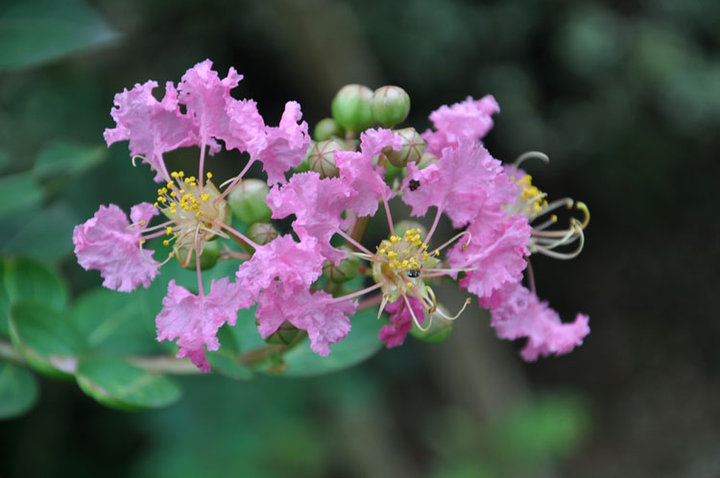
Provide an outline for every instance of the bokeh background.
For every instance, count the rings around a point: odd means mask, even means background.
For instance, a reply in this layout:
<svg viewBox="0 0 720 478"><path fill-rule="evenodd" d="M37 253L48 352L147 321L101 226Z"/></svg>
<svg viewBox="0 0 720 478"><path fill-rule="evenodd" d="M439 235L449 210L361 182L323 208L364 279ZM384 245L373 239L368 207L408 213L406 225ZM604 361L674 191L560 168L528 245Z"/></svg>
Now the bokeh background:
<svg viewBox="0 0 720 478"><path fill-rule="evenodd" d="M114 93L148 79L177 81L187 68L208 57L222 74L232 65L246 76L236 94L256 99L268 123L276 123L286 100L298 100L310 125L329 114L330 99L343 83L400 84L412 98L411 125L430 126L426 116L438 106L492 93L503 109L485 143L495 156L508 162L527 150L545 151L552 163L527 163L536 183L553 197L569 196L587 202L592 214L584 253L574 261L533 260L538 290L567 321L579 310L590 315L592 332L583 346L567 356L526 364L516 354L522 344L497 340L480 310L465 312L449 341L433 345L409 339L403 348L382 351L361 366L306 380L262 376L246 383L215 376L183 378L184 398L164 410L128 413L103 408L70 383L42 379L39 403L25 416L0 422L0 477L417 477L720 477L720 293L720 219L717 194L720 144L720 3L700 0L589 1L329 0L202 1L3 0L0 5L0 168L0 197L28 200L23 213L0 211L0 250L4 256L39 257L59 270L73 296L99 284L97 274L83 272L72 258L70 238L73 225L92 215L99 203L131 204L148 191L145 171L130 168L124 143L105 152L101 131L112 125L109 113ZM99 159L85 172L71 176L52 168L42 177L44 192L8 186L7 176L31 170L56 148L76 148ZM55 51L40 40L65 23L78 26L58 34Z"/></svg>

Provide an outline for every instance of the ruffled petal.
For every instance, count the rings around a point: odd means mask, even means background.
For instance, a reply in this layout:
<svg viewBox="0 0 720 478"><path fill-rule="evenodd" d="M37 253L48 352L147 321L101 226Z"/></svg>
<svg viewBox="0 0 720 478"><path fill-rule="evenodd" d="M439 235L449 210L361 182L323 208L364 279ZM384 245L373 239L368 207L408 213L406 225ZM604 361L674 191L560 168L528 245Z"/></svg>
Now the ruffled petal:
<svg viewBox="0 0 720 478"><path fill-rule="evenodd" d="M108 206L101 206L94 216L84 223L75 227L73 233L74 251L81 266L86 270L99 270L104 280L103 287L123 292L129 292L141 285L147 288L158 273L158 263L151 258L155 251L140 248L141 234L129 229L130 225L126 215L118 206L112 204ZM145 203L133 207L134 217L147 216L149 204Z"/></svg>
<svg viewBox="0 0 720 478"><path fill-rule="evenodd" d="M468 139L475 143L483 138L493 126L492 115L500 111L499 105L492 95L488 95L476 101L470 96L463 102L454 104L450 106L444 105L437 110L430 114L430 119L433 123L436 131L427 130L422 136L427 144L427 151L439 155L445 147L456 145L462 139Z"/></svg>
<svg viewBox="0 0 720 478"><path fill-rule="evenodd" d="M267 174L269 185L286 182L284 173L291 168L300 165L304 159L310 143L310 138L308 134L308 126L305 121L301 121L302 115L300 105L296 102L292 101L286 103L284 112L278 127L266 127L267 144L265 148L257 154L257 158L262 162L263 168Z"/></svg>
<svg viewBox="0 0 720 478"><path fill-rule="evenodd" d="M391 348L402 345L407 335L412 328L413 324L412 314L402 298L392 303L388 304L384 310L390 314L390 324L382 327L379 333L379 338L385 343L387 348ZM425 319L424 310L421 301L415 297L409 296L408 298L415 316L422 325Z"/></svg>

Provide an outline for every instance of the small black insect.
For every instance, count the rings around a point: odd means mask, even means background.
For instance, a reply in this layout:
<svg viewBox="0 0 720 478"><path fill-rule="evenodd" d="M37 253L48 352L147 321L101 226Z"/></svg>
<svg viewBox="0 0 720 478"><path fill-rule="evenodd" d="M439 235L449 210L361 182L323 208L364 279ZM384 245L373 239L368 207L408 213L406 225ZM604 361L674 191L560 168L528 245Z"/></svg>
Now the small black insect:
<svg viewBox="0 0 720 478"><path fill-rule="evenodd" d="M420 270L418 269L410 269L409 271L408 269L407 276L410 278L416 278L420 276Z"/></svg>
<svg viewBox="0 0 720 478"><path fill-rule="evenodd" d="M419 186L420 188L420 183L418 180L412 179L409 182L409 188L411 191L415 191Z"/></svg>

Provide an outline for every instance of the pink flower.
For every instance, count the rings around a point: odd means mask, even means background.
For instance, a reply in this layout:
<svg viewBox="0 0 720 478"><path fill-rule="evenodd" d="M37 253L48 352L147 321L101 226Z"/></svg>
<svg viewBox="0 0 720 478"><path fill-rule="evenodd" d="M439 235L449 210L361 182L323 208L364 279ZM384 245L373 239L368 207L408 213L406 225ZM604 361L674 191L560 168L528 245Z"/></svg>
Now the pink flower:
<svg viewBox="0 0 720 478"><path fill-rule="evenodd" d="M212 69L212 62L208 59L195 65L184 74L178 86L181 101L187 108L187 115L193 119L199 139L199 145L209 145L212 155L220 150L220 146L213 138L226 140L232 136L230 130L230 118L225 110L230 101L236 101L230 97L230 90L236 87L243 78L234 68L230 68L226 77L221 80L217 72Z"/></svg>
<svg viewBox="0 0 720 478"><path fill-rule="evenodd" d="M194 295L171 280L168 285L168 294L163 300L163 308L156 318L157 334L157 341L177 339L177 344L180 348L177 354L178 359L187 357L204 372L208 372L210 367L205 354L205 347L211 351L218 350L220 344L217 338L217 330L227 322L231 327L236 324L238 310L249 307L252 303L251 299L227 279L227 277L211 283L211 292L206 295Z"/></svg>
<svg viewBox="0 0 720 478"><path fill-rule="evenodd" d="M399 150L402 145L401 138L387 129L371 129L361 134L361 152L335 150L334 157L336 164L340 171L340 178L355 194L349 198L348 207L361 217L375 214L378 207L378 202L381 198L387 200L395 196L384 180L385 169L373 163L373 158L379 154L386 147L390 147L395 150Z"/></svg>
<svg viewBox="0 0 720 478"><path fill-rule="evenodd" d="M456 228L462 227L477 217L481 212L494 211L499 213L502 205L514 200L517 187L507 178L499 161L491 156L479 142L462 139L456 146L444 148L437 163L420 170L414 163L409 163L407 167L408 174L403 184L403 201L412 207L412 216L424 216L430 207L434 206L448 215Z"/></svg>
<svg viewBox="0 0 720 478"><path fill-rule="evenodd" d="M296 219L291 225L302 241L309 237L317 240L319 252L326 258L334 261L337 265L345 256L344 252L331 246L330 239L337 230L343 226L345 222L341 216L352 193L339 178L328 178L322 179L316 172L307 172L293 175L289 182L282 187L274 186L265 200L273 212L273 218L284 218L291 214L295 215Z"/></svg>
<svg viewBox="0 0 720 478"><path fill-rule="evenodd" d="M412 328L413 324L412 316L403 298L385 306L385 311L390 314L390 324L382 327L379 333L379 338L385 343L387 348L391 348L402 345L407 335ZM423 307L420 300L412 296L407 296L414 313L420 324L424 323L425 317Z"/></svg>
<svg viewBox="0 0 720 478"><path fill-rule="evenodd" d="M304 159L310 143L310 138L308 134L308 124L304 121L300 122L302 116L300 105L296 101L287 102L278 127L266 127L267 145L256 157L263 163L263 168L267 174L269 186L275 183L286 183L284 173L292 167L298 166Z"/></svg>
<svg viewBox="0 0 720 478"><path fill-rule="evenodd" d="M345 337L351 329L349 317L354 314L357 306L357 301L343 300L336 300L330 295L322 291L311 293L308 287L295 286L291 283L276 281L260 293L256 315L258 322L258 329L262 337L266 338L276 331L286 321L290 323L299 329L306 330L311 343L311 350L320 355L325 356L330 353L329 345L337 342Z"/></svg>
<svg viewBox="0 0 720 478"><path fill-rule="evenodd" d="M589 316L582 314L577 314L574 322L568 323L561 322L559 315L548 306L547 302L540 302L537 296L517 282L505 286L494 294L490 300L480 302L485 306L491 303L491 324L495 329L498 337L510 340L527 337L527 343L521 352L521 356L527 361L535 361L539 356L560 355L568 353L575 347L581 345L585 336L589 334Z"/></svg>
<svg viewBox="0 0 720 478"><path fill-rule="evenodd" d="M126 214L117 206L112 204L106 207L101 206L94 216L82 224L75 227L73 234L74 251L78 259L78 263L86 270L94 269L99 271L104 279L103 287L128 293L141 285L147 288L158 273L158 263L152 259L153 250L141 250L141 234L131 229ZM149 203L142 203L132 207L131 216L134 222L139 223L142 219L146 222L158 212Z"/></svg>
<svg viewBox="0 0 720 478"><path fill-rule="evenodd" d="M182 114L179 108L176 90L171 82L167 82L165 96L159 103L152 94L152 90L159 85L154 81L149 81L142 85L136 84L134 88L115 95L114 103L116 107L111 110L111 115L117 124L115 128L105 130L104 137L109 146L117 141L128 140L131 156L141 156L156 172L155 181L160 182L170 180L162 155L177 148L196 144L195 127L191 118Z"/></svg>
<svg viewBox="0 0 720 478"><path fill-rule="evenodd" d="M469 139L476 142L483 138L493 126L491 115L498 113L500 108L493 96L487 95L481 99L476 101L470 96L464 102L454 104L450 106L443 105L429 116L437 131L427 130L422 136L427 143L427 151L439 155L445 147L455 145L462 139Z"/></svg>
<svg viewBox="0 0 720 478"><path fill-rule="evenodd" d="M525 217L520 215L513 215L506 218L500 218L489 216L482 217L470 224L467 230L472 236L468 245L462 240L448 252L448 262L452 268L461 269L473 268L460 281L460 286L482 298L488 297L496 290L506 283L517 282L522 279L522 273L526 266L525 256L530 255L527 246L531 229Z"/></svg>
<svg viewBox="0 0 720 478"><path fill-rule="evenodd" d="M268 288L276 280L295 285L308 287L321 275L324 258L318 250L316 239L309 237L298 243L293 240L292 236L287 235L279 237L267 244L259 247L255 252L251 259L241 264L237 273L238 282L242 288L248 291L253 297L257 298L261 290Z"/></svg>

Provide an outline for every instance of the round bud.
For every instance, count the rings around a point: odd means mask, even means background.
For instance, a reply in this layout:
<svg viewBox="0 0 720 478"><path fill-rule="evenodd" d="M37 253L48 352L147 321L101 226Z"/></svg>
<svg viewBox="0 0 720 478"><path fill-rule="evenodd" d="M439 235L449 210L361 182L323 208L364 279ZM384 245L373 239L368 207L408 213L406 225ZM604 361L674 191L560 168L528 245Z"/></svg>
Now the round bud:
<svg viewBox="0 0 720 478"><path fill-rule="evenodd" d="M264 223L256 222L250 226L248 233L248 237L254 242L259 245L263 245L268 243L278 237L278 232L272 224L268 223Z"/></svg>
<svg viewBox="0 0 720 478"><path fill-rule="evenodd" d="M350 253L350 249L346 247L340 248L346 251L346 258L341 261L339 265L336 266L332 261L326 261L323 265L323 272L332 282L341 283L351 280L357 275L360 262L358 257Z"/></svg>
<svg viewBox="0 0 720 478"><path fill-rule="evenodd" d="M286 345L290 345L300 332L301 331L291 324L285 320L276 331L265 339L265 342L269 344Z"/></svg>
<svg viewBox="0 0 720 478"><path fill-rule="evenodd" d="M396 151L391 149L384 154L395 167L404 167L409 162L419 162L425 151L426 144L418 132L412 127L404 128L393 132L397 134L402 138L402 146L400 150Z"/></svg>
<svg viewBox="0 0 720 478"><path fill-rule="evenodd" d="M437 314L433 314L431 320L429 328L425 331L421 330L416 326L414 324L409 333L415 338L422 341L432 343L437 343L442 342L448 339L452 331L453 325L453 321L448 320ZM427 320L430 319L426 316L425 323L421 324L424 328L427 327Z"/></svg>
<svg viewBox="0 0 720 478"><path fill-rule="evenodd" d="M436 164L438 161L437 157L431 153L427 152L424 152L421 157L419 161L416 163L419 170L425 169L427 167L432 164Z"/></svg>
<svg viewBox="0 0 720 478"><path fill-rule="evenodd" d="M372 105L373 91L364 86L356 84L351 84L343 87L337 93L332 101L331 108L333 117L338 124L348 130L355 132L362 131L372 124L373 119L372 110Z"/></svg>
<svg viewBox="0 0 720 478"><path fill-rule="evenodd" d="M374 91L372 103L372 111L373 119L384 127L389 128L399 124L407 118L410 108L410 98L406 91L400 87L396 86L383 86Z"/></svg>
<svg viewBox="0 0 720 478"><path fill-rule="evenodd" d="M334 139L324 141L320 141L312 146L308 155L309 166L311 170L319 173L321 178L334 177L339 177L339 169L335 166L334 153L335 150L345 150L345 145L341 140Z"/></svg>
<svg viewBox="0 0 720 478"><path fill-rule="evenodd" d="M264 181L257 179L244 179L232 191L227 198L234 215L241 221L246 224L252 224L258 222L266 222L270 220L272 212L265 202L269 189L267 185Z"/></svg>
<svg viewBox="0 0 720 478"><path fill-rule="evenodd" d="M203 250L200 256L200 270L208 270L215 266L220 256L220 244L216 241L206 241L203 245ZM176 248L174 252L176 258L183 267L190 270L196 270L196 252L194 248L190 254L190 243L185 243ZM189 253L191 257L187 257Z"/></svg>
<svg viewBox="0 0 720 478"><path fill-rule="evenodd" d="M314 129L313 138L316 141L324 141L332 138L333 137L342 137L344 134L343 128L332 118L324 118L317 123Z"/></svg>

